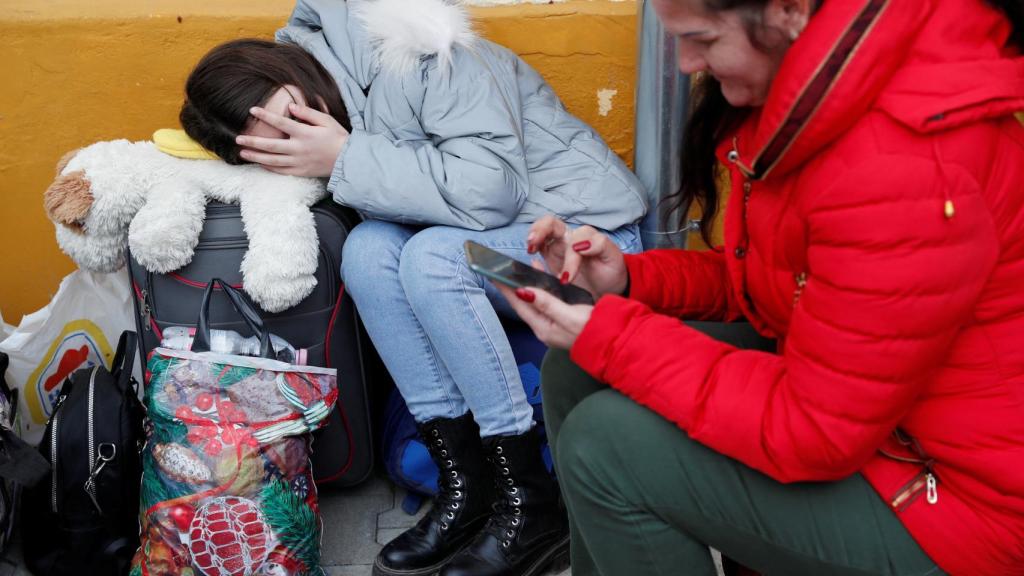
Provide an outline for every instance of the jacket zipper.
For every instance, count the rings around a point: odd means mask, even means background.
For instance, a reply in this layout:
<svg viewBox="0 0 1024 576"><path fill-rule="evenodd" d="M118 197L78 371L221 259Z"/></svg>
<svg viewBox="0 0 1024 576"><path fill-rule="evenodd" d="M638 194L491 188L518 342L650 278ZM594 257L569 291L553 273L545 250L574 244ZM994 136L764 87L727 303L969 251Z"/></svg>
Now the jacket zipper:
<svg viewBox="0 0 1024 576"><path fill-rule="evenodd" d="M796 287L794 291L793 302L793 307L795 308L799 302L802 295L803 290L807 282L807 272L802 272L795 275Z"/></svg>
<svg viewBox="0 0 1024 576"><path fill-rule="evenodd" d="M926 468L914 477L896 492L890 503L892 508L897 511L903 511L921 495L923 488L926 495L926 501L931 505L936 504L938 500L937 489L937 480L934 474Z"/></svg>
<svg viewBox="0 0 1024 576"><path fill-rule="evenodd" d="M899 456L881 448L877 451L884 456L896 461L920 465L922 466L922 470L895 493L890 502L893 509L897 511L903 511L921 495L921 489L925 489L926 501L931 505L937 504L938 499L937 484L939 479L933 468L934 460L928 457L918 443L900 430L894 430L894 435L898 442L910 448L917 453L918 457Z"/></svg>
<svg viewBox="0 0 1024 576"><path fill-rule="evenodd" d="M58 399L53 412L50 443L51 479L51 506L53 513L58 513L58 508L57 498L58 490L58 436L60 415L59 411L67 396L62 394Z"/></svg>

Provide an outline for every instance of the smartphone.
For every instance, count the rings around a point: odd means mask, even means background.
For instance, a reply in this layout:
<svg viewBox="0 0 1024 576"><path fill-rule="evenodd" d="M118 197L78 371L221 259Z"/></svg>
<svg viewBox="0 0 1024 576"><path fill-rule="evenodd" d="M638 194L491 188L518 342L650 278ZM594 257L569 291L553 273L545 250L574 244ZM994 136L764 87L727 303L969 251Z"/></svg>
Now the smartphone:
<svg viewBox="0 0 1024 576"><path fill-rule="evenodd" d="M464 246L469 268L489 278L513 288L532 287L547 291L569 304L594 304L594 300L589 292L577 286L569 284L564 285L555 277L472 241L465 241Z"/></svg>

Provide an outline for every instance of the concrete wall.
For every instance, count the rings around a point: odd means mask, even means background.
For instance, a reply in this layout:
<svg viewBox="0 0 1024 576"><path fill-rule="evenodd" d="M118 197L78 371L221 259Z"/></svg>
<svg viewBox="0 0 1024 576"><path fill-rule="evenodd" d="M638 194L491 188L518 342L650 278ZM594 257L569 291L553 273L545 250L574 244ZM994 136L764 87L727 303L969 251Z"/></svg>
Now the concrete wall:
<svg viewBox="0 0 1024 576"><path fill-rule="evenodd" d="M238 37L269 37L286 20L294 0L0 0L0 63L4 85L0 92L0 293L0 309L8 322L16 324L21 316L46 304L73 263L58 251L51 226L41 209L41 195L54 176L54 166L65 151L103 139L147 139L155 129L175 126L184 80L195 61L213 45ZM597 128L617 153L631 162L635 52L635 5L634 1L576 0L553 3L518 2L514 0L474 0L473 14L481 34L516 51L550 81L569 109Z"/></svg>

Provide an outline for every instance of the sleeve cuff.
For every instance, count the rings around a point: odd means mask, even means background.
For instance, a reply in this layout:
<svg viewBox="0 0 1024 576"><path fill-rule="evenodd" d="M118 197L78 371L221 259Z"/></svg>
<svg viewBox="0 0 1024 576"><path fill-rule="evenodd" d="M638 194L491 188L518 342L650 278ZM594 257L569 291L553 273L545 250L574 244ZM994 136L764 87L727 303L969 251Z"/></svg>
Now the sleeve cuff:
<svg viewBox="0 0 1024 576"><path fill-rule="evenodd" d="M597 380L606 381L605 371L614 350L616 342L633 316L650 310L642 304L619 296L607 295L599 299L593 310L590 318L570 350L570 358Z"/></svg>
<svg viewBox="0 0 1024 576"><path fill-rule="evenodd" d="M335 162L333 170L327 185L327 189L331 194L335 194L338 186L340 182L346 179L345 174L345 164L346 154L355 139L361 137L362 131L358 130L353 130L349 135L342 147Z"/></svg>

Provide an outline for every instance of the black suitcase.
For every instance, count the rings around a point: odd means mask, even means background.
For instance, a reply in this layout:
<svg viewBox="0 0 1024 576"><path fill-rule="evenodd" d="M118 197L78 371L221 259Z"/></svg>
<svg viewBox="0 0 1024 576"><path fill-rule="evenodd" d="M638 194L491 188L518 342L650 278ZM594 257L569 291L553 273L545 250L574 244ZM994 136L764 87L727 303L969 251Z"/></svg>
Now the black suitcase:
<svg viewBox="0 0 1024 576"><path fill-rule="evenodd" d="M264 312L263 317L270 332L283 338L297 348L307 348L307 364L336 368L338 372L339 400L327 426L315 433L312 458L314 478L319 486L342 487L357 484L369 476L374 462L368 392L371 369L375 352L359 320L351 298L345 293L340 274L342 248L349 232L360 221L355 212L326 199L312 207L320 246L316 286L313 292L296 306L276 314ZM243 288L240 264L248 246L238 206L211 202L207 205L205 222L191 263L172 273L160 274L147 271L128 254L127 260L135 296L135 309L141 350L145 358L160 342L160 332L170 326L194 326L204 290L211 278L221 278L234 286ZM226 297L218 290L211 301L210 312L211 327L250 335L250 331L234 310Z"/></svg>

